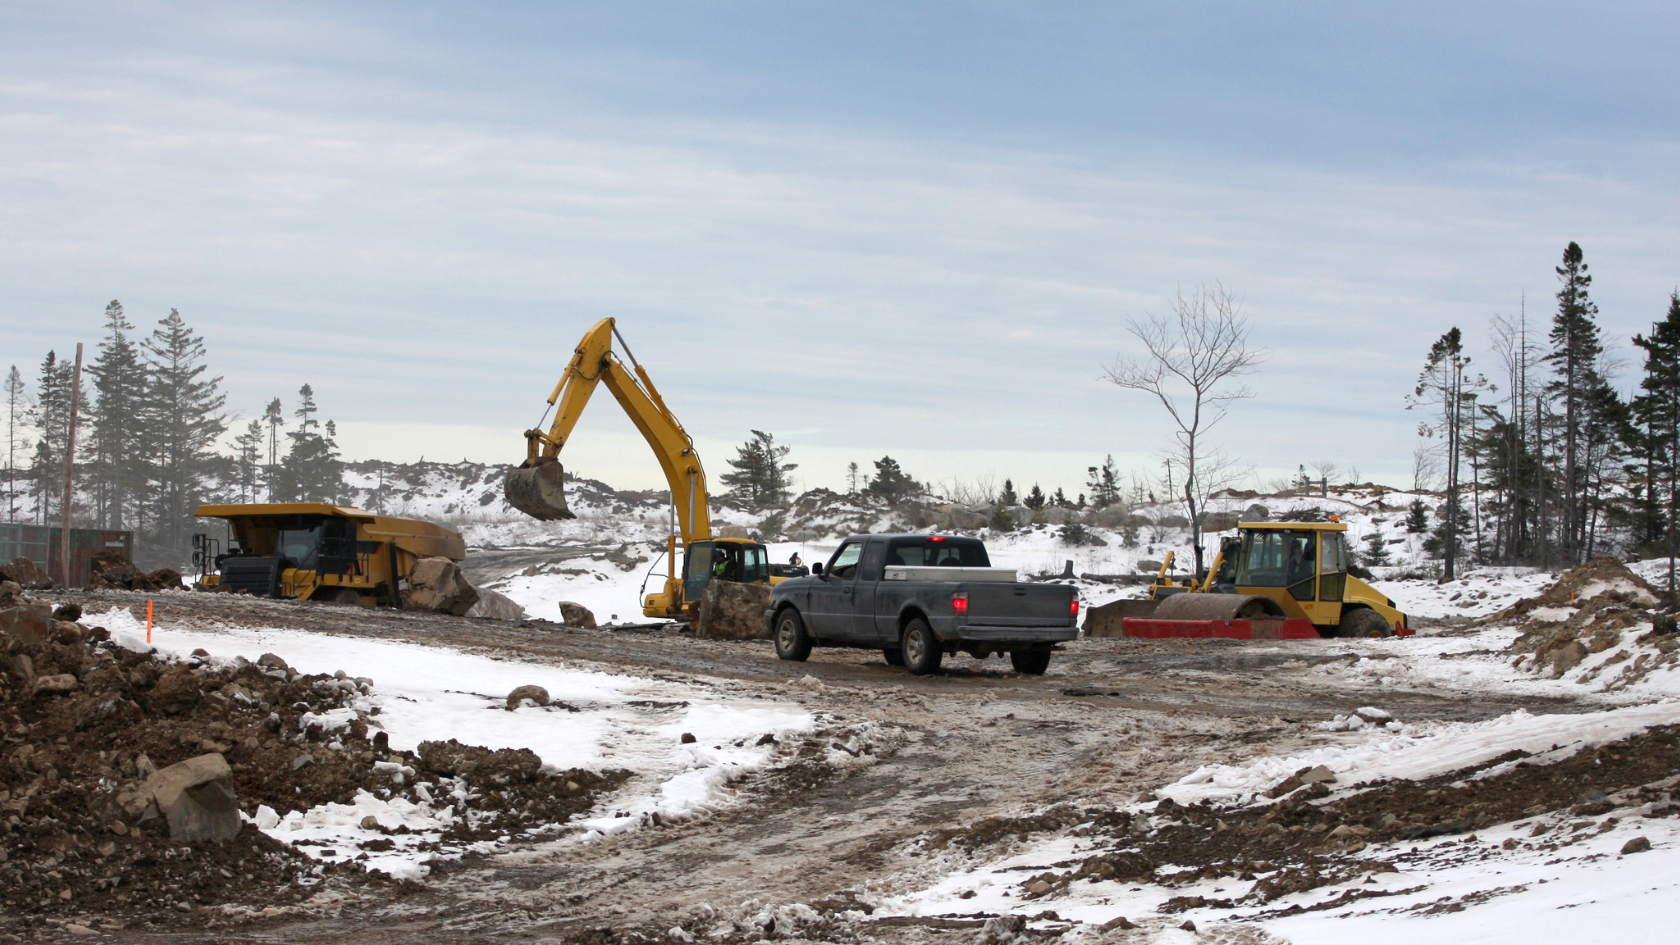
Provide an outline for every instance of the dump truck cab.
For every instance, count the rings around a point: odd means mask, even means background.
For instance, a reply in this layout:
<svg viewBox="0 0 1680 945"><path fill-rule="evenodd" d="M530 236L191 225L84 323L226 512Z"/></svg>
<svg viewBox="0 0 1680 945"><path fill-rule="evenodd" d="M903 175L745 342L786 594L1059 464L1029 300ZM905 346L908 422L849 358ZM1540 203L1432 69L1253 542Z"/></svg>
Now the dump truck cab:
<svg viewBox="0 0 1680 945"><path fill-rule="evenodd" d="M199 506L197 516L225 520L231 533L227 550L222 552L208 536L195 536L195 561L200 567L200 586L261 596L365 605L400 606L401 583L421 557L446 557L457 562L466 558L463 538L451 529L428 522L378 515L353 508L316 503L275 503L271 504Z"/></svg>
<svg viewBox="0 0 1680 945"><path fill-rule="evenodd" d="M1406 618L1385 595L1348 573L1347 524L1335 521L1326 523L1296 522L1258 522L1241 524L1236 541L1226 540L1207 580L1208 592L1264 596L1277 603L1286 617L1309 620L1324 636L1369 636L1407 633Z"/></svg>

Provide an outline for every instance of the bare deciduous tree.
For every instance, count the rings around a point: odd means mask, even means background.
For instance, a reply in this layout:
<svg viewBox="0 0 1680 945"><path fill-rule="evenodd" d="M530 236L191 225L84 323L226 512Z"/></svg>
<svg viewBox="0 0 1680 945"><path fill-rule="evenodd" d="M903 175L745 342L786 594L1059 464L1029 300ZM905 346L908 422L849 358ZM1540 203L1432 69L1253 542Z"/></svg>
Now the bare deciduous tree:
<svg viewBox="0 0 1680 945"><path fill-rule="evenodd" d="M1201 543L1200 510L1211 490L1198 479L1202 458L1210 452L1201 439L1224 417L1231 402L1253 396L1247 388L1230 382L1252 371L1264 358L1264 350L1249 348L1247 322L1234 295L1221 284L1202 285L1189 295L1179 292L1170 316L1145 315L1142 319L1128 319L1128 330L1143 344L1146 356L1136 359L1121 357L1105 371L1105 377L1121 388L1151 394L1161 402L1177 429L1168 460L1179 468L1182 481L1174 491L1185 501L1198 573L1202 570L1204 551Z"/></svg>

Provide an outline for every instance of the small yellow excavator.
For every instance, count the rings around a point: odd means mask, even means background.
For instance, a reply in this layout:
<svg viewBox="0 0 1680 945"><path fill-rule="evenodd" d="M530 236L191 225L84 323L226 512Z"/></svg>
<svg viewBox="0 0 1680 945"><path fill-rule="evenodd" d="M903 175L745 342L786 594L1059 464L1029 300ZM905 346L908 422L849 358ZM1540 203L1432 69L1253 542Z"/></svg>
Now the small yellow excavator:
<svg viewBox="0 0 1680 945"><path fill-rule="evenodd" d="M1405 615L1387 597L1348 572L1345 536L1347 525L1332 518L1332 522L1241 522L1237 537L1224 539L1204 578L1188 577L1178 583L1168 576L1174 557L1169 551L1146 600L1119 601L1110 605L1121 618L1123 636L1153 638L1305 639L1323 637L1381 637L1412 634Z"/></svg>
<svg viewBox="0 0 1680 945"><path fill-rule="evenodd" d="M547 403L559 408L548 430L526 430L527 456L522 465L509 471L503 486L508 504L533 517L545 521L573 518L563 493L563 468L558 458L598 383L606 386L642 434L660 462L667 480L686 559L680 576L675 569L677 533L667 539L667 576L662 590L645 596L643 611L647 617L688 619L713 577L744 583L777 583L786 575L773 575L766 547L758 541L712 536L705 472L692 442L616 329L615 320L607 317L594 325L584 336ZM612 351L615 336L634 370L627 368Z"/></svg>

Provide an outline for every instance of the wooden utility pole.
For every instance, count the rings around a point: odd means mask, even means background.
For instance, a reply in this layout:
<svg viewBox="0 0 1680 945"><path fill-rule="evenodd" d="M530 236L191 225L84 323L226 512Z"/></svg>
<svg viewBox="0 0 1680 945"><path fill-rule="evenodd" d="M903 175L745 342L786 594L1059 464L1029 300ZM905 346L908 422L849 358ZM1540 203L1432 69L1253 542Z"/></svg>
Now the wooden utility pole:
<svg viewBox="0 0 1680 945"><path fill-rule="evenodd" d="M79 406L80 381L83 357L83 345L78 342L72 385L68 420L65 465L65 485L63 507L63 524L61 536L61 578L63 586L69 587L71 583L71 535L73 498L75 441Z"/></svg>

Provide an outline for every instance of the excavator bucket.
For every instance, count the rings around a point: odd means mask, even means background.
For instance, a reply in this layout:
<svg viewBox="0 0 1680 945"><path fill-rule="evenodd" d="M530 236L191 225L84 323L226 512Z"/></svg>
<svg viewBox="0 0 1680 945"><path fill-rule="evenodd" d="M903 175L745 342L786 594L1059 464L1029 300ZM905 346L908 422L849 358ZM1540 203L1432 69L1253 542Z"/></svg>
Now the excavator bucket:
<svg viewBox="0 0 1680 945"><path fill-rule="evenodd" d="M567 505L563 490L563 467L558 461L550 460L534 466L523 466L509 470L504 483L504 495L509 504L528 515L543 521L570 519L575 517Z"/></svg>

